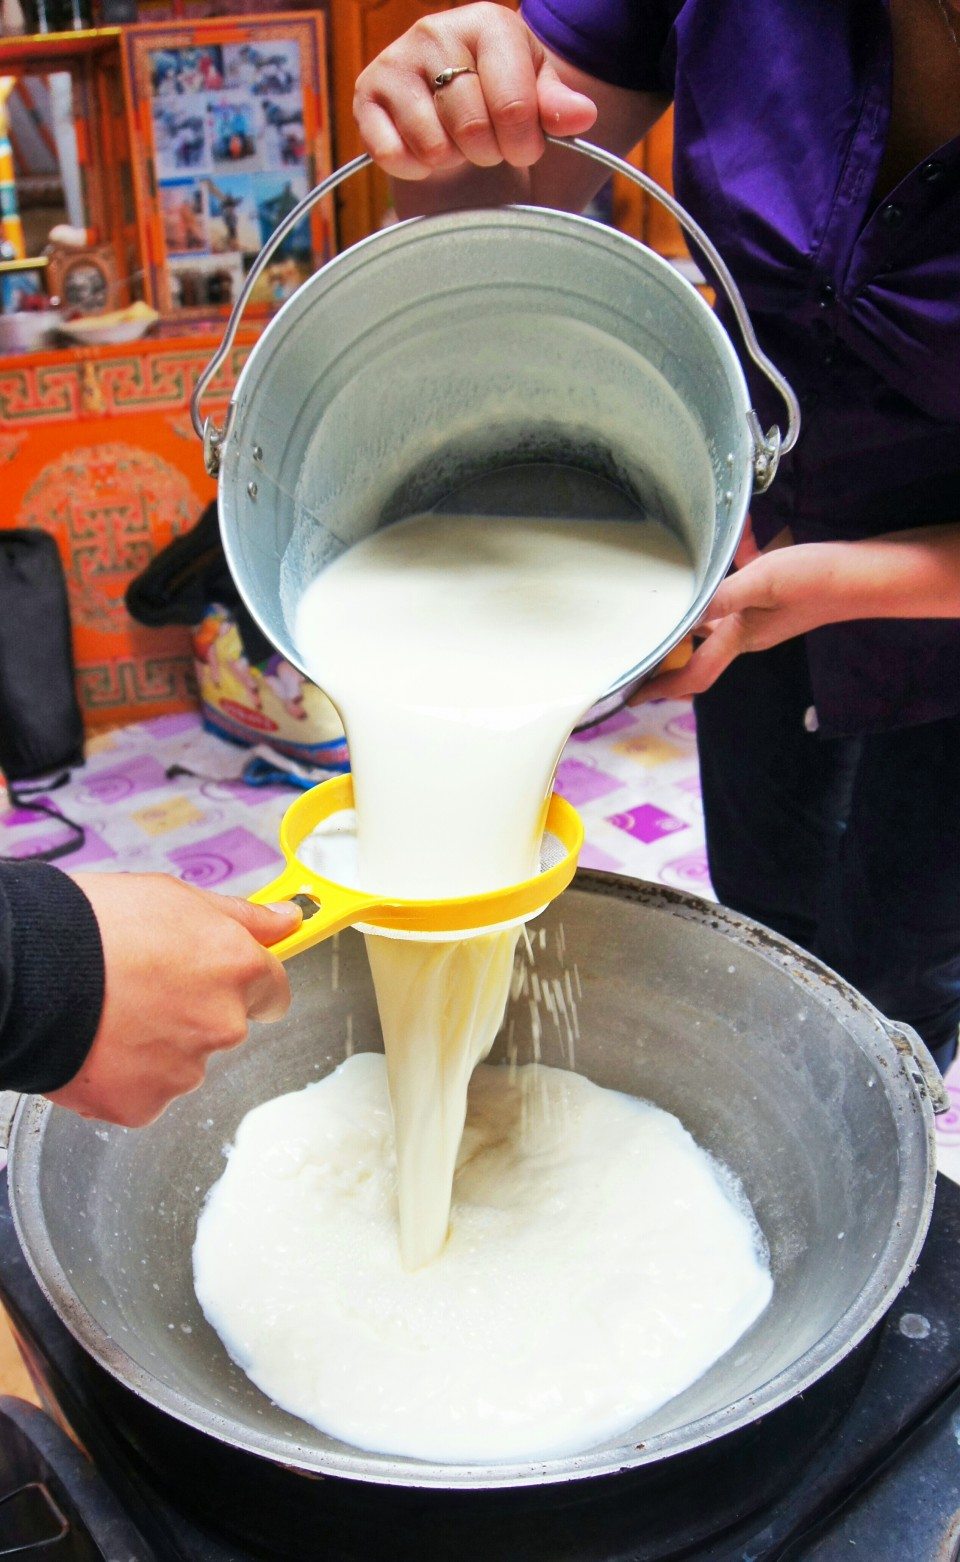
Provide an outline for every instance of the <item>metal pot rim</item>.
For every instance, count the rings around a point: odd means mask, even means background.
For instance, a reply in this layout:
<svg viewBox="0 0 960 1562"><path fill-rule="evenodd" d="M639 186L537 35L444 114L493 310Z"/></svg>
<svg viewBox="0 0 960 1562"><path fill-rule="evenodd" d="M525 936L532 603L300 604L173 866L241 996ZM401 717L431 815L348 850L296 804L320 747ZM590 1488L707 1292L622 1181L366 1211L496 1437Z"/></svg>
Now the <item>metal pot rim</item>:
<svg viewBox="0 0 960 1562"><path fill-rule="evenodd" d="M690 894L606 873L581 870L573 886L590 893L633 901L687 920L703 922L811 988L838 1013L873 1026L888 1051L889 1078L901 1077L911 1112L900 1146L900 1187L895 1220L872 1275L854 1303L814 1345L755 1392L701 1418L641 1442L550 1461L485 1466L391 1461L378 1456L375 1469L364 1452L325 1453L246 1429L240 1438L227 1418L205 1412L140 1365L104 1331L77 1296L54 1251L44 1222L39 1177L45 1128L53 1108L43 1097L23 1097L17 1110L10 1139L8 1171L11 1209L18 1238L36 1282L78 1343L113 1377L158 1409L201 1433L308 1475L334 1476L373 1484L454 1490L514 1488L615 1475L685 1453L744 1428L808 1389L841 1362L881 1321L915 1266L932 1214L936 1175L933 1111L927 1079L905 1036L836 973L793 944L751 920ZM921 1198L911 1190L922 1184Z"/></svg>

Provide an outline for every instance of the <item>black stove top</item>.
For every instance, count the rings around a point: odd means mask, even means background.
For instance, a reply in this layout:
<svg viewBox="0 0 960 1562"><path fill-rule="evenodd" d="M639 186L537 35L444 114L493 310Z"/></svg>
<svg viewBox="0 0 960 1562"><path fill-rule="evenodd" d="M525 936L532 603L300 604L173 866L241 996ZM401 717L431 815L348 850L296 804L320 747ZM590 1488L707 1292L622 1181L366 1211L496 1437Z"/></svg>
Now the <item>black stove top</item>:
<svg viewBox="0 0 960 1562"><path fill-rule="evenodd" d="M88 1449L96 1476L44 1416L0 1406L0 1553L61 1562L251 1562L258 1557L300 1562L654 1562L683 1558L696 1562L960 1562L960 1188L940 1178L931 1230L916 1271L882 1326L827 1381L757 1425L750 1435L724 1438L699 1455L665 1462L658 1471L515 1494L420 1494L305 1477L223 1447L150 1408L99 1370L58 1320L29 1273L14 1235L4 1176L0 1181L0 1294L45 1394ZM31 1550L8 1549L22 1511ZM43 1445L36 1472L23 1449L29 1443Z"/></svg>

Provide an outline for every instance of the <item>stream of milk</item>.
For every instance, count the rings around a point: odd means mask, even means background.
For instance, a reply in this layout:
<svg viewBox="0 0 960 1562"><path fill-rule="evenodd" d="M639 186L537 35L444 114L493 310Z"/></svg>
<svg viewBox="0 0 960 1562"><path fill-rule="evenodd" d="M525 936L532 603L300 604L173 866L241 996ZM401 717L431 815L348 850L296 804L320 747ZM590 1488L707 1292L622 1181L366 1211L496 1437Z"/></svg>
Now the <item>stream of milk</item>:
<svg viewBox="0 0 960 1562"><path fill-rule="evenodd" d="M548 521L428 514L376 532L348 551L309 585L296 612L295 638L307 668L341 711L351 751L359 842L359 881L364 887L413 898L461 895L499 888L528 877L537 868L544 807L560 751L577 719L614 680L672 631L693 598L693 572L681 544L655 521ZM411 1270L436 1258L446 1238L453 1176L472 1069L489 1050L504 1015L517 932L509 931L455 943L427 943L368 936L367 944L382 1026L397 1135L401 1252Z"/></svg>

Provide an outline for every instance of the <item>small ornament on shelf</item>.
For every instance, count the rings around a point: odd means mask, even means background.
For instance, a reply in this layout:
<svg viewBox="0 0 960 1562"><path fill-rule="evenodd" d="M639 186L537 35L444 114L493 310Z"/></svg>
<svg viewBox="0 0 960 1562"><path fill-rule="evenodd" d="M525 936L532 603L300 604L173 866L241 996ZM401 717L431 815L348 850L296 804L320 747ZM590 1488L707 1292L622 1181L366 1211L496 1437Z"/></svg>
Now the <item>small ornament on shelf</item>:
<svg viewBox="0 0 960 1562"><path fill-rule="evenodd" d="M52 290L60 295L64 311L88 315L102 314L114 307L119 283L115 253L111 245L101 245L79 250L54 245L49 250L49 279Z"/></svg>
<svg viewBox="0 0 960 1562"><path fill-rule="evenodd" d="M13 258L6 253L8 246L0 245L0 296L0 353L27 351L47 345L60 322L59 299L49 296L46 288L48 261L46 256Z"/></svg>

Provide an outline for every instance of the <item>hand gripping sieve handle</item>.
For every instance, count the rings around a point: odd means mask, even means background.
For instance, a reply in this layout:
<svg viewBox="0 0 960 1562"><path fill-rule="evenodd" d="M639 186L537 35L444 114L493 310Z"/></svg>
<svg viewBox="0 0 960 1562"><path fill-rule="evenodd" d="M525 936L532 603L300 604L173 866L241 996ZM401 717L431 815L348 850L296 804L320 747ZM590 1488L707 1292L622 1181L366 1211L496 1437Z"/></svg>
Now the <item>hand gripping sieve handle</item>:
<svg viewBox="0 0 960 1562"><path fill-rule="evenodd" d="M267 948L282 961L301 953L361 920L364 913L382 903L378 898L332 884L324 884L323 893L309 884L309 876L300 869L295 861L288 861L277 877L268 884L248 896L250 903L268 904L302 897L311 900L317 909L313 914L305 916L297 930Z"/></svg>
<svg viewBox="0 0 960 1562"><path fill-rule="evenodd" d="M579 152L627 179L658 201L677 221L704 254L732 308L750 358L780 394L787 406L788 424L785 436L776 424L764 435L754 410L748 411L748 423L754 446L753 467L755 492L763 492L773 480L781 454L790 451L797 441L801 420L798 399L789 383L759 346L748 311L732 274L708 235L677 201L648 176L617 155L581 138L546 137L547 143ZM210 476L218 473L221 451L229 426L229 411L222 427L201 414L201 401L209 385L224 364L231 349L245 309L259 277L281 243L320 201L332 193L341 183L373 162L365 153L341 167L306 195L276 228L254 262L229 317L221 345L199 377L191 398L191 414L194 430L203 442L205 466Z"/></svg>

